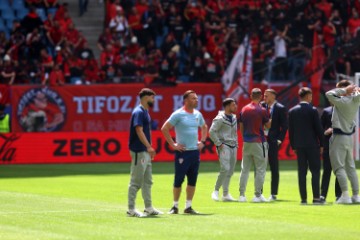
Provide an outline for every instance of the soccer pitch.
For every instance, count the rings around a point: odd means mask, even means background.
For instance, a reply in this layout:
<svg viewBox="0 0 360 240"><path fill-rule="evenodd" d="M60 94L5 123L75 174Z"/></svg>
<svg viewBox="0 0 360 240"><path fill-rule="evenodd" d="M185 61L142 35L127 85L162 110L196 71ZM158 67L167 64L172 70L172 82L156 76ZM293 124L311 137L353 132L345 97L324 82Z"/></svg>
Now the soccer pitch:
<svg viewBox="0 0 360 240"><path fill-rule="evenodd" d="M175 239L307 239L360 239L360 225L359 221L360 205L334 205L334 176L332 176L326 206L301 205L297 182L296 161L282 161L280 165L280 174L279 201L270 203L251 203L254 189L253 174L250 174L247 190L248 203L230 202L214 202L211 197L219 166L217 162L202 162L193 205L193 207L203 215L182 215L185 203L185 188L183 190L179 205L180 215L165 215L143 218L126 217L127 203L127 189L129 181L129 164L78 164L56 165L0 165L0 240L13 239L19 240L34 239L154 239L158 240ZM153 163L153 206L166 213L172 205L173 163ZM234 198L238 198L238 184L240 172L240 163L238 161L235 174L232 179L230 191ZM270 173L268 170L264 187L264 196L269 197ZM311 175L309 171L308 176L308 202L312 202ZM142 211L144 207L140 190L137 197L137 208Z"/></svg>

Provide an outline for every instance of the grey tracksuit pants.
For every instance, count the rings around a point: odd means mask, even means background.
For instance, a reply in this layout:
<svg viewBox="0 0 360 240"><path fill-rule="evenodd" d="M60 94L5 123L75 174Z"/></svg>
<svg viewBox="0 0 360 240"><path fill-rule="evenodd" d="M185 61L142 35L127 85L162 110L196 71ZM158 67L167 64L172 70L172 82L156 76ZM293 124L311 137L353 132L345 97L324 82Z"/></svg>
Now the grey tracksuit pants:
<svg viewBox="0 0 360 240"><path fill-rule="evenodd" d="M357 195L359 192L359 184L356 169L355 163L353 157L353 136L349 135L345 135L333 134L330 140L330 152L329 152L332 168L339 182L340 187L342 192L344 191L348 191L348 186L347 179L348 177L351 184L353 195Z"/></svg>
<svg viewBox="0 0 360 240"><path fill-rule="evenodd" d="M223 189L223 194L224 196L228 194L229 190L229 186L230 180L234 172L235 167L237 158L237 149L236 147L232 148L226 145L223 145L222 149L218 149L218 153L220 165L220 170L215 186L215 190L218 192L221 186Z"/></svg>
<svg viewBox="0 0 360 240"><path fill-rule="evenodd" d="M243 151L242 168L240 176L240 195L245 196L246 189L249 173L254 163L255 166L255 196L259 197L261 194L265 178L267 166L268 146L266 142L262 143L252 143L244 142L243 147Z"/></svg>
<svg viewBox="0 0 360 240"><path fill-rule="evenodd" d="M152 206L151 196L152 176L152 167L151 160L150 156L148 152L140 152L136 153L130 150L131 160L132 158L131 167L131 175L130 182L128 190L128 209L135 209L135 203L137 192L141 187L143 200L144 200L145 208L148 208Z"/></svg>

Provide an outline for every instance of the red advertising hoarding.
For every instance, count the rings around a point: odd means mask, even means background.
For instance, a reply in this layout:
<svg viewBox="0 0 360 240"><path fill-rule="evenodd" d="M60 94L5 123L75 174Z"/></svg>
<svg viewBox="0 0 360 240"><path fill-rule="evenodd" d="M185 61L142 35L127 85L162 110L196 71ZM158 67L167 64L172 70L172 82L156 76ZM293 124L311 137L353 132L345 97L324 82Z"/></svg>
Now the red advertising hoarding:
<svg viewBox="0 0 360 240"><path fill-rule="evenodd" d="M0 164L20 164L49 163L64 163L119 162L130 162L130 157L128 147L128 132L101 132L97 133L91 132L83 132L79 133L73 132L68 133L60 132L54 133L22 133L0 134ZM166 142L160 131L153 131L152 136L153 146L156 150L157 154L154 161L173 161L174 157L172 150ZM201 161L217 161L217 156L214 144L208 138L201 154ZM285 140L281 147L279 154L279 159L294 159L296 155L291 151L287 137ZM242 147L242 141L240 137L239 142L238 159L241 159Z"/></svg>
<svg viewBox="0 0 360 240"><path fill-rule="evenodd" d="M138 93L144 86L143 84L112 84L110 85L95 85L85 86L77 85L50 88L38 86L15 86L11 87L11 105L13 106L12 115L12 132L97 132L128 131L131 113L134 107L139 104ZM193 90L197 93L199 100L198 108L202 113L207 123L210 125L212 120L217 114L218 110L222 108L221 104L222 100L222 87L220 83L207 84L201 83L194 83L190 84L180 84L174 87L151 87L156 93L154 106L150 113L155 126L160 127L170 115L175 110L182 106L182 97L184 92L189 89Z"/></svg>

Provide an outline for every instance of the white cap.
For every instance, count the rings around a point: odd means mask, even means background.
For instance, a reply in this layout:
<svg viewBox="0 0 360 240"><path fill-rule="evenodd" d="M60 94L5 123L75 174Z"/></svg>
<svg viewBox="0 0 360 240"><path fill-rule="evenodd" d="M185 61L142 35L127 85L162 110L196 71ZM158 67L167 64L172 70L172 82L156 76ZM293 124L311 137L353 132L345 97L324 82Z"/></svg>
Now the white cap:
<svg viewBox="0 0 360 240"><path fill-rule="evenodd" d="M211 57L209 53L207 52L205 52L204 55L204 59L210 59Z"/></svg>
<svg viewBox="0 0 360 240"><path fill-rule="evenodd" d="M137 42L137 37L135 36L134 35L131 39L131 43L136 44Z"/></svg>
<svg viewBox="0 0 360 240"><path fill-rule="evenodd" d="M60 51L61 49L61 47L60 46L56 46L55 49L56 51Z"/></svg>
<svg viewBox="0 0 360 240"><path fill-rule="evenodd" d="M11 60L10 56L6 54L3 59L5 61L10 61Z"/></svg>

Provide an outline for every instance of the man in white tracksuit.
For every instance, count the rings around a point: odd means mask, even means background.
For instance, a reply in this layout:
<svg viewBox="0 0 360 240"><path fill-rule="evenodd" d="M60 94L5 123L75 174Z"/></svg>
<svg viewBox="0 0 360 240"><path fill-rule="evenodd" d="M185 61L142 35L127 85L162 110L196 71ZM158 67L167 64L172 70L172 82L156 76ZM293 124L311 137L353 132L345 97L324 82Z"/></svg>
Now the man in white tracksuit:
<svg viewBox="0 0 360 240"><path fill-rule="evenodd" d="M347 80L342 80L337 84L335 89L328 91L326 95L329 100L334 106L331 122L332 121L333 134L330 141L329 151L332 168L338 179L342 193L341 197L335 202L341 204L360 203L358 178L355 163L353 157L353 138L352 136L355 131L356 124L355 120L360 104L360 89ZM349 197L347 178L350 180L353 194L352 198Z"/></svg>
<svg viewBox="0 0 360 240"><path fill-rule="evenodd" d="M236 201L229 192L229 185L232 174L233 175L237 159L238 138L237 133L237 122L236 115L237 106L235 100L231 98L226 98L223 102L224 111L219 111L218 115L214 118L212 124L210 128L209 133L211 139L214 143L217 149L220 165L220 170L215 186L215 188L212 194L212 199L219 202L219 190L221 186L223 189L223 194L222 201Z"/></svg>

